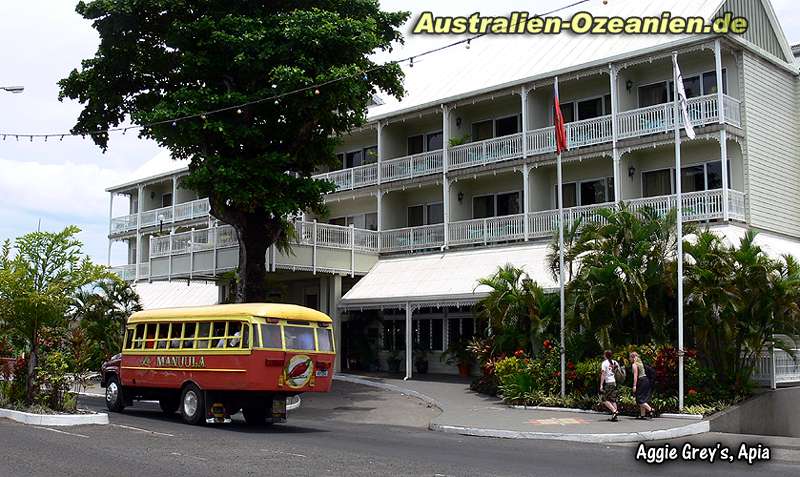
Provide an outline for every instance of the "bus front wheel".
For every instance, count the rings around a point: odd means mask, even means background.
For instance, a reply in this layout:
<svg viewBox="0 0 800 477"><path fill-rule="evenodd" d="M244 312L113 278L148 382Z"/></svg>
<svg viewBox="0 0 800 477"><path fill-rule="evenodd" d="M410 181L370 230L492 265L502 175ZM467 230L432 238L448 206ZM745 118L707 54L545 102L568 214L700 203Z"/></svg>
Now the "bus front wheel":
<svg viewBox="0 0 800 477"><path fill-rule="evenodd" d="M114 375L109 377L106 387L105 398L108 410L112 412L122 412L125 406L125 399L123 395L123 388L117 376Z"/></svg>
<svg viewBox="0 0 800 477"><path fill-rule="evenodd" d="M180 401L180 414L184 421L189 424L196 425L204 423L205 419L206 410L204 394L195 384L189 383L183 390Z"/></svg>

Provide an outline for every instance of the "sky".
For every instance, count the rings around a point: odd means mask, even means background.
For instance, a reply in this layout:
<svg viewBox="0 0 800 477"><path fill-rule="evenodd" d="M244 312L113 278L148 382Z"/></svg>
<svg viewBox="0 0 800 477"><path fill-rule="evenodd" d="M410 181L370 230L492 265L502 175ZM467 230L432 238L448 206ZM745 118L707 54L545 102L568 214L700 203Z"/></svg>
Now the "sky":
<svg viewBox="0 0 800 477"><path fill-rule="evenodd" d="M0 143L0 241L38 229L55 231L71 224L79 225L86 252L99 264L107 261L109 214L109 194L104 191L107 187L170 168L169 155L156 144L130 133L112 136L109 149L105 154L90 141L77 138L30 142L8 138ZM59 103L57 82L97 50L98 36L89 23L74 12L75 0L5 0L0 24L0 86L24 85L24 94L11 94L0 91L0 133L47 133L69 131L81 110L81 104L67 100ZM385 10L432 11L438 15L464 15L479 11L484 14L501 14L517 10L537 11L554 8L560 1L469 0L432 2L428 0L382 0L381 5ZM800 11L795 0L772 0L773 4L790 44L800 43ZM407 51L422 51L442 39L423 39L407 36ZM125 263L124 246L116 244L112 256L112 265ZM127 208L126 201L116 199L113 216L125 215ZM405 56L396 50L389 57Z"/></svg>

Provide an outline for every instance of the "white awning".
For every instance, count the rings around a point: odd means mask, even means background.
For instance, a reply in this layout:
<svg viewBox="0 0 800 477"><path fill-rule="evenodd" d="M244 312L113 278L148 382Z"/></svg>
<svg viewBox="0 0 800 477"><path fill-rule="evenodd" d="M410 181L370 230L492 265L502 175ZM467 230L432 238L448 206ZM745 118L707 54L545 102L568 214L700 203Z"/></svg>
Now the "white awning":
<svg viewBox="0 0 800 477"><path fill-rule="evenodd" d="M486 295L487 287L478 287L478 280L491 275L501 266L509 263L524 270L530 277L546 290L558 287L547 267L548 244L540 243L535 245L522 245L488 249L480 249L404 257L380 260L342 299L339 306L345 309L403 307L407 304L421 306L425 305L442 306L471 304Z"/></svg>
<svg viewBox="0 0 800 477"><path fill-rule="evenodd" d="M204 306L217 304L220 295L216 283L192 282L188 285L185 281L138 283L133 286L139 295L141 303L144 310L163 308L168 308L192 306Z"/></svg>

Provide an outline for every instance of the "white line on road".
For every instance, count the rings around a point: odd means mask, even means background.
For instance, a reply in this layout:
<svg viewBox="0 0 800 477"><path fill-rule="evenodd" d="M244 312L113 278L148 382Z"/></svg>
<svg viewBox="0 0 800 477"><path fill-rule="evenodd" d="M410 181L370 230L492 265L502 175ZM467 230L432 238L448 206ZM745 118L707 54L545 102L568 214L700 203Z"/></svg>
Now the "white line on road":
<svg viewBox="0 0 800 477"><path fill-rule="evenodd" d="M118 424L109 424L112 426L118 427L126 429L131 430L159 435L169 437L176 437L172 434L159 432L130 426Z"/></svg>
<svg viewBox="0 0 800 477"><path fill-rule="evenodd" d="M72 433L47 427L40 427L38 428L43 429L57 433L73 436L84 438L89 438L89 436L80 434Z"/></svg>

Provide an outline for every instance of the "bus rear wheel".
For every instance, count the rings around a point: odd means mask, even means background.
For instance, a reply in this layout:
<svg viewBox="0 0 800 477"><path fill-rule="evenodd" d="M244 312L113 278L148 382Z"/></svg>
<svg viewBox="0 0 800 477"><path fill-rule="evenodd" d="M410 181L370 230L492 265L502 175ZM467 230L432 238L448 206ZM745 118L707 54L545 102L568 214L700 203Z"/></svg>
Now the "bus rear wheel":
<svg viewBox="0 0 800 477"><path fill-rule="evenodd" d="M196 425L204 423L205 419L206 409L204 393L193 383L190 383L184 387L180 400L180 413L183 420L189 424Z"/></svg>
<svg viewBox="0 0 800 477"><path fill-rule="evenodd" d="M242 409L242 413L245 420L248 425L253 426L262 426L266 424L266 408L259 406L247 406Z"/></svg>

